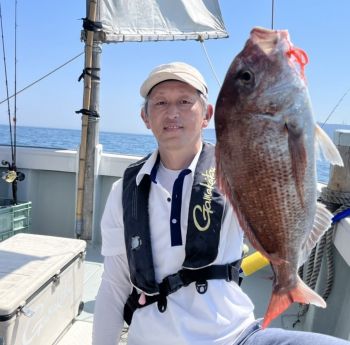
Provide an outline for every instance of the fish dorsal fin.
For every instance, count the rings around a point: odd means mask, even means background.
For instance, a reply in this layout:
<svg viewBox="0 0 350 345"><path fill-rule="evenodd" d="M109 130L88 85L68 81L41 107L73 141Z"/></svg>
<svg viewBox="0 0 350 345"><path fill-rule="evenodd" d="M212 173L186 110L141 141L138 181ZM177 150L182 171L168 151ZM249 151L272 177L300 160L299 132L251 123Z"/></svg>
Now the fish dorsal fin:
<svg viewBox="0 0 350 345"><path fill-rule="evenodd" d="M315 124L315 138L324 156L331 164L340 166L344 166L342 158L339 153L338 149L337 148L329 137L324 131L318 124Z"/></svg>
<svg viewBox="0 0 350 345"><path fill-rule="evenodd" d="M323 204L317 202L316 207L316 212L313 227L308 238L306 240L304 244L302 249L303 251L301 256L299 260L299 267L306 262L312 250L323 235L329 228L331 224L331 220L333 216L331 212L329 212Z"/></svg>

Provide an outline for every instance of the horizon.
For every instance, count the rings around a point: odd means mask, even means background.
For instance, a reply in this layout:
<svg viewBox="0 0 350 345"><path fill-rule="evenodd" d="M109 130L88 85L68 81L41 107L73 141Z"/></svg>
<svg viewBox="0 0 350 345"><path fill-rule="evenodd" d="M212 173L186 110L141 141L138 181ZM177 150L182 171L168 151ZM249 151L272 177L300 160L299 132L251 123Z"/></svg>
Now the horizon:
<svg viewBox="0 0 350 345"><path fill-rule="evenodd" d="M81 128L73 128L51 127L35 126L25 125L17 125L17 128L28 128L48 130L56 130L60 131L61 130L66 131L64 130L70 131L81 132ZM153 136L152 132L151 131L143 132L145 133L139 132L129 132L101 130L100 129L99 133L119 134L134 135ZM349 127L349 131L350 129L350 124L338 123L326 123L316 122L321 126L334 127L338 126L343 127ZM211 128L207 127L202 129L204 130L202 131L215 131L215 128ZM5 127L9 126L8 125L0 123L0 126ZM343 128L338 128L341 129L345 129Z"/></svg>

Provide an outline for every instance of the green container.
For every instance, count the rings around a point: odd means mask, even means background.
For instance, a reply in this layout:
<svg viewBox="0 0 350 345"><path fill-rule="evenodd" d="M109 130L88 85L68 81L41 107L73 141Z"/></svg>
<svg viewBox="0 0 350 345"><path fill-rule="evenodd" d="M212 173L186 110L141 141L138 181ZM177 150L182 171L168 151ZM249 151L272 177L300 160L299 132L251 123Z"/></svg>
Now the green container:
<svg viewBox="0 0 350 345"><path fill-rule="evenodd" d="M31 214L32 202L20 202L16 205L12 205L12 201L9 199L0 199L0 242L18 233L23 232L29 232L30 227L31 223Z"/></svg>

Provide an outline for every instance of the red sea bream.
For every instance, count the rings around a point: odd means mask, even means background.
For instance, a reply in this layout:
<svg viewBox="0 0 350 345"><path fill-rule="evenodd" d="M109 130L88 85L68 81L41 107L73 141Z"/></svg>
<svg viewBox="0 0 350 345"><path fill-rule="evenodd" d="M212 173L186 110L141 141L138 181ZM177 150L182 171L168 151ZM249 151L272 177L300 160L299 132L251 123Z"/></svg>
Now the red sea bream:
<svg viewBox="0 0 350 345"><path fill-rule="evenodd" d="M297 274L298 267L306 260L311 250L330 225L332 214L328 212L324 206L316 202L316 175L315 142L317 142L324 155L331 163L342 165L342 160L334 144L314 120L303 68L308 60L306 53L292 44L287 30L270 30L262 28L254 28L243 50L239 53L230 66L218 97L215 112L217 174L220 186L232 203L244 232L252 245L270 260L274 276L272 296L264 318L263 328L267 327L270 321L286 310L292 302L311 303L320 307L326 307L325 301L302 281Z"/></svg>

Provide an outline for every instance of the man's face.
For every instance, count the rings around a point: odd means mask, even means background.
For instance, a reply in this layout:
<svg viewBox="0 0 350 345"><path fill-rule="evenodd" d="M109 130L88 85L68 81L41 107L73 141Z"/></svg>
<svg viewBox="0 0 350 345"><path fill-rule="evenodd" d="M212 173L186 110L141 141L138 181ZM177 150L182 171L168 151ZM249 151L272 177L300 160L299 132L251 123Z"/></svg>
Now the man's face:
<svg viewBox="0 0 350 345"><path fill-rule="evenodd" d="M148 99L147 114L143 111L141 115L147 127L151 129L157 140L160 148L175 149L187 148L192 149L201 144L201 129L207 127L211 115L207 115L203 103L197 90L188 84L178 81L165 81L155 86L152 90Z"/></svg>

